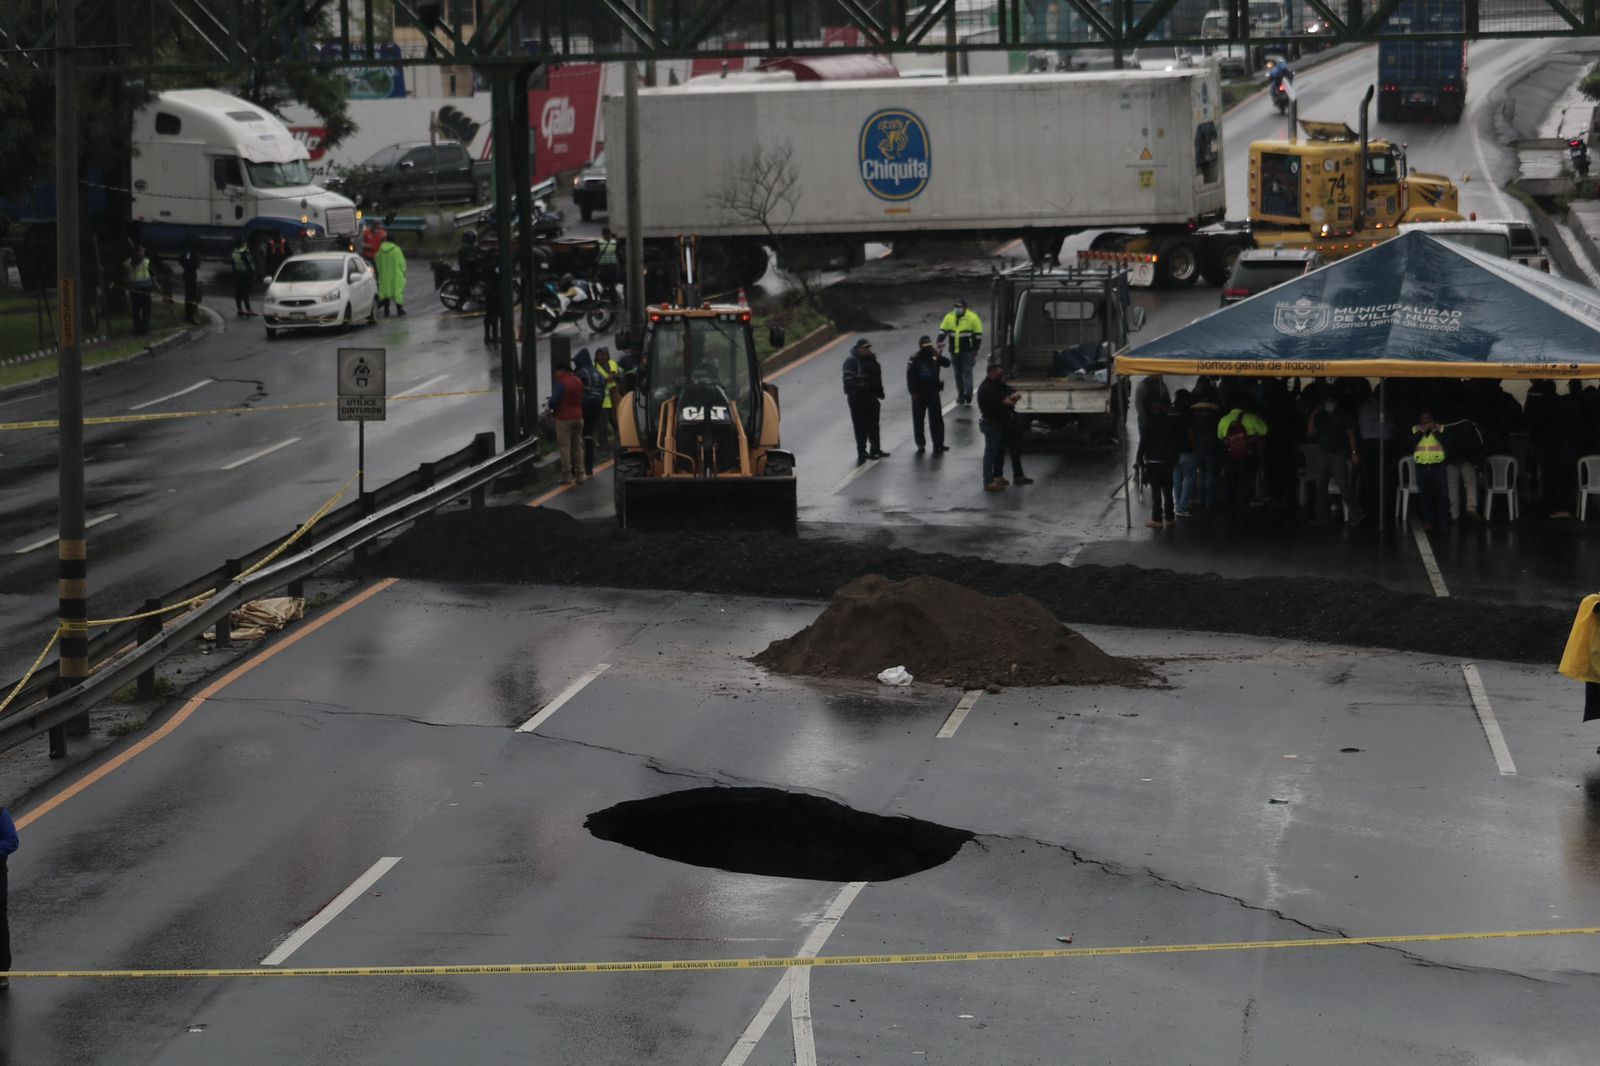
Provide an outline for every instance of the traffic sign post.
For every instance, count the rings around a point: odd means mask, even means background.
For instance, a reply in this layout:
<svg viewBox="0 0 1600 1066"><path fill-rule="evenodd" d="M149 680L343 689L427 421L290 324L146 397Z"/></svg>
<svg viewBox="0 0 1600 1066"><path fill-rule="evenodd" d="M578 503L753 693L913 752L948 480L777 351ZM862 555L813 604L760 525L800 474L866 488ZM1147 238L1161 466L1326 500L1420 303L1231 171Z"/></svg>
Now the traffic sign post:
<svg viewBox="0 0 1600 1066"><path fill-rule="evenodd" d="M340 348L337 352L338 421L356 421L358 425L358 494L364 496L364 478L365 462L364 429L366 422L386 420L386 348Z"/></svg>

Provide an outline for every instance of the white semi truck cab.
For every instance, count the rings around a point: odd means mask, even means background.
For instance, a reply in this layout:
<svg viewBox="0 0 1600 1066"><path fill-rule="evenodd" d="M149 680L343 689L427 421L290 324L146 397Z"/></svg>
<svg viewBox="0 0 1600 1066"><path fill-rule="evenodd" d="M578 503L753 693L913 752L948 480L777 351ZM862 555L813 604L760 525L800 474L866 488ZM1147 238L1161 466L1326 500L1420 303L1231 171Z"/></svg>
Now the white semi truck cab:
<svg viewBox="0 0 1600 1066"><path fill-rule="evenodd" d="M358 216L352 200L313 184L308 169L309 151L266 109L219 91L200 89L162 92L133 116L132 214L139 240L155 253L176 254L191 238L203 258L226 259L240 234L248 240L258 266L264 262L267 241L283 237L294 251L318 249L356 238Z"/></svg>

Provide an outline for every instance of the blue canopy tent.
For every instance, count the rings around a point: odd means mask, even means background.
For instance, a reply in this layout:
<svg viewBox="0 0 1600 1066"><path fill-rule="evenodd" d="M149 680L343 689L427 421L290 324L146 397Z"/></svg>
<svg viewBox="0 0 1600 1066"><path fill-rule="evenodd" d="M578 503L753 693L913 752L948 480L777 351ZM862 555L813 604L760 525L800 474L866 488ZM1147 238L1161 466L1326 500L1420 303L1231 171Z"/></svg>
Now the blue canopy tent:
<svg viewBox="0 0 1600 1066"><path fill-rule="evenodd" d="M1600 291L1417 232L1405 234L1211 314L1115 359L1117 375L1162 373L1211 376L1414 377L1523 379L1600 378Z"/></svg>

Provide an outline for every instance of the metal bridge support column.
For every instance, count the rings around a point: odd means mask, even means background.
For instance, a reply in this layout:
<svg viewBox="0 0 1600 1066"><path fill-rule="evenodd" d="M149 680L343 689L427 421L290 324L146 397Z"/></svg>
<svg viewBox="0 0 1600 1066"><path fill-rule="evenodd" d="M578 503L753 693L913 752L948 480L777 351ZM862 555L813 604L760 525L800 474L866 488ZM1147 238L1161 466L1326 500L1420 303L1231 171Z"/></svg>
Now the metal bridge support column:
<svg viewBox="0 0 1600 1066"><path fill-rule="evenodd" d="M537 298L542 291L533 253L533 215L530 188L533 169L530 130L529 98L530 82L541 68L537 63L518 69L512 89L512 148L516 149L512 161L512 172L516 187L518 261L523 299L521 315L522 343L520 369L522 439L537 435L539 386L538 377L538 332L535 326Z"/></svg>
<svg viewBox="0 0 1600 1066"><path fill-rule="evenodd" d="M645 312L644 249L640 196L638 93L638 66L630 60L624 66L625 134L623 159L627 229L624 235L627 269L625 288L627 311L626 329L636 354L642 342Z"/></svg>
<svg viewBox="0 0 1600 1066"><path fill-rule="evenodd" d="M514 250L512 246L512 213L516 206L512 162L516 142L512 102L513 79L506 72L496 71L493 76L491 93L495 231L499 269L501 381L505 448L522 441L518 388L518 351L514 302Z"/></svg>

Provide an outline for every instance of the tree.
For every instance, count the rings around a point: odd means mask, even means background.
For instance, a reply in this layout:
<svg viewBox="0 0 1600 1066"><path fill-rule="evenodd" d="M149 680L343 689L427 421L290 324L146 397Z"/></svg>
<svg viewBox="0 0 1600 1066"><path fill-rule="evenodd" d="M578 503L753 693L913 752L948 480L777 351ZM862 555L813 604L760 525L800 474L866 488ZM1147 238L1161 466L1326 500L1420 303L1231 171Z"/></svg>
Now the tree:
<svg viewBox="0 0 1600 1066"><path fill-rule="evenodd" d="M788 280L799 285L807 303L819 316L828 317L807 270L788 269L782 265L788 260L783 234L794 217L801 195L792 142L785 140L772 144L762 144L732 163L725 172L722 184L706 195L707 204L731 221L748 226L760 226L776 254L779 273Z"/></svg>

